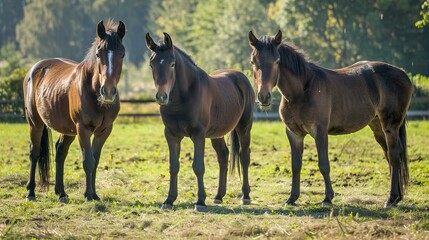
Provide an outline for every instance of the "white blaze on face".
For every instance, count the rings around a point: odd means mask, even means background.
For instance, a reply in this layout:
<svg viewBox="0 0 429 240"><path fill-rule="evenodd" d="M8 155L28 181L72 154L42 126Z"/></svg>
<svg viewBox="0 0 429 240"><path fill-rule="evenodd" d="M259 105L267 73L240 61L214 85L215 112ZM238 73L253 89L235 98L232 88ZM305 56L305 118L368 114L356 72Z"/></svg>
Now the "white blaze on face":
<svg viewBox="0 0 429 240"><path fill-rule="evenodd" d="M108 67L107 72L108 76L110 76L111 77L113 73L113 51L111 50L109 50L107 54L108 56Z"/></svg>
<svg viewBox="0 0 429 240"><path fill-rule="evenodd" d="M163 64L164 60L165 59L161 59L160 62L161 66Z"/></svg>

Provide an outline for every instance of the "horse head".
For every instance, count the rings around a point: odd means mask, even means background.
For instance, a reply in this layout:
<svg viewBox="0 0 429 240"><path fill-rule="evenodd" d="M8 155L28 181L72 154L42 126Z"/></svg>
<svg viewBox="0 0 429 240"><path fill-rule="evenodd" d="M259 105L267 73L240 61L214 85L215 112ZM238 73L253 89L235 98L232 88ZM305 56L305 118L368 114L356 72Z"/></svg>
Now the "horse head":
<svg viewBox="0 0 429 240"><path fill-rule="evenodd" d="M277 85L278 79L280 75L280 55L277 48L281 45L282 39L282 32L279 30L277 34L273 37L267 36L262 37L261 40L256 38L252 31L250 31L248 36L250 45L252 49L251 59L251 63L253 67L253 73L254 77L257 87L258 92L257 96L258 100L262 106L266 107L271 105L272 95L272 89Z"/></svg>
<svg viewBox="0 0 429 240"><path fill-rule="evenodd" d="M121 75L123 59L125 55L125 49L122 43L122 40L125 34L125 24L120 20L116 31L112 30L110 25L114 25L109 21L107 30L102 20L97 25L97 33L95 53L96 57L96 64L95 68L98 73L98 83L95 83L100 86L98 99L101 104L110 104L114 103L118 93L117 86Z"/></svg>
<svg viewBox="0 0 429 240"><path fill-rule="evenodd" d="M147 48L151 51L150 66L152 70L153 77L157 92L155 96L156 101L161 105L165 105L169 103L170 93L173 88L175 81L176 76L175 73L175 62L176 60L174 52L174 47L171 38L168 34L164 32L164 42L159 44L159 45L154 42L148 32L146 35L146 42Z"/></svg>

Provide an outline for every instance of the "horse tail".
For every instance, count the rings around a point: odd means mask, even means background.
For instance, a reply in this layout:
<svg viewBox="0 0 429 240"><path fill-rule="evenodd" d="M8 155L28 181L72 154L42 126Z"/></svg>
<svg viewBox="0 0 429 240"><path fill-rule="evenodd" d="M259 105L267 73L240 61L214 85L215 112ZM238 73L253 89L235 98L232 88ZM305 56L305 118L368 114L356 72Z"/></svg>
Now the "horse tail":
<svg viewBox="0 0 429 240"><path fill-rule="evenodd" d="M407 148L406 127L406 122L405 119L399 130L399 139L401 147L400 159L399 180L401 193L404 194L409 181L409 170L408 163Z"/></svg>
<svg viewBox="0 0 429 240"><path fill-rule="evenodd" d="M240 91L242 95L244 102L244 109L239 123L244 127L243 132L249 132L253 124L253 112L255 101L255 94L252 86L250 82L246 76L242 72L237 72L237 78L235 82L236 85ZM231 174L233 174L236 168L241 178L241 160L240 158L241 146L236 128L230 133L231 145L231 150L230 154L231 162Z"/></svg>
<svg viewBox="0 0 429 240"><path fill-rule="evenodd" d="M240 145L237 132L235 129L230 133L231 149L230 156L231 160L230 165L231 163L231 173L232 175L235 171L236 168L238 172L240 177L241 177L241 172L240 152Z"/></svg>
<svg viewBox="0 0 429 240"><path fill-rule="evenodd" d="M41 150L40 157L38 161L40 180L40 185L43 187L49 188L50 168L50 157L51 153L50 149L51 149L50 145L52 144L52 133L50 129L45 125L43 130L41 142Z"/></svg>

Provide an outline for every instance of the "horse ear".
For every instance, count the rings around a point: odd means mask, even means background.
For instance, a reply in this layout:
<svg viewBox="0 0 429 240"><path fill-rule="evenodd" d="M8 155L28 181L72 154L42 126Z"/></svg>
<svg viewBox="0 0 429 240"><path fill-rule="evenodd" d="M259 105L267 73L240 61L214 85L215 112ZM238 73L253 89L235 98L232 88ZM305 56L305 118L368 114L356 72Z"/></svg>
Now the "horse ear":
<svg viewBox="0 0 429 240"><path fill-rule="evenodd" d="M101 39L105 39L106 35L104 24L102 19L101 21L98 22L97 27L97 36Z"/></svg>
<svg viewBox="0 0 429 240"><path fill-rule="evenodd" d="M172 48L173 47L173 43L171 38L169 34L165 32L163 33L164 35L164 41L166 45L168 48Z"/></svg>
<svg viewBox="0 0 429 240"><path fill-rule="evenodd" d="M119 24L117 29L117 33L120 38L123 39L124 36L126 32L126 28L124 23L121 21L119 21Z"/></svg>
<svg viewBox="0 0 429 240"><path fill-rule="evenodd" d="M259 40L256 37L253 33L252 31L249 31L248 37L249 39L249 43L251 47L256 47L257 44Z"/></svg>
<svg viewBox="0 0 429 240"><path fill-rule="evenodd" d="M282 32L279 30L277 34L276 34L274 38L274 43L275 41L276 45L280 45L282 41Z"/></svg>
<svg viewBox="0 0 429 240"><path fill-rule="evenodd" d="M149 32L148 32L145 37L146 43L147 48L153 51L155 51L155 50L157 46L157 45L150 36Z"/></svg>

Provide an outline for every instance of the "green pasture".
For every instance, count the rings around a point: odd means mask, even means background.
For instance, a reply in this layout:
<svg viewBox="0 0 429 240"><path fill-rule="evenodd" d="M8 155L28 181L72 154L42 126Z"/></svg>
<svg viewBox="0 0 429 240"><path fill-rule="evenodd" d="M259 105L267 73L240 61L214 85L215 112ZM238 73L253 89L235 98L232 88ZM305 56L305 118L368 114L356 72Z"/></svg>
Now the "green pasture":
<svg viewBox="0 0 429 240"><path fill-rule="evenodd" d="M283 124L279 122L255 122L252 133L250 177L252 205L240 206L241 188L240 178L235 174L229 176L227 193L221 206L210 203L217 191L218 167L216 157L209 140L206 143L206 167L205 180L207 195L208 213L197 213L193 211L193 203L196 199L197 183L192 167L193 148L190 139L182 141L181 166L179 177L179 195L173 210L161 210L160 206L167 196L169 179L167 145L163 136L163 126L159 118L142 120L134 123L117 122L111 135L105 145L98 170L96 186L102 201L84 202L83 194L85 185L80 152L77 140L71 146L65 168L65 187L70 199L68 203L59 203L53 187L54 177L48 191L36 187L37 201L28 203L25 198L29 169L29 135L27 125L23 123L13 124L0 123L0 238L13 239L32 238L91 239L107 238L138 239L164 238L171 239L184 238L225 239L242 237L260 239L274 238L305 239L349 238L354 239L429 239L429 121L411 121L407 123L410 184L403 202L396 208L384 209L383 205L389 194L389 173L388 164L381 149L375 141L369 128L365 128L357 133L343 136L329 136L329 154L331 166L331 177L336 194L332 208L322 207L320 203L324 197L323 179L317 167L317 153L312 137L306 137L301 180L301 194L297 207L283 206L290 193L291 176L290 151ZM54 132L54 142L59 134Z"/></svg>

